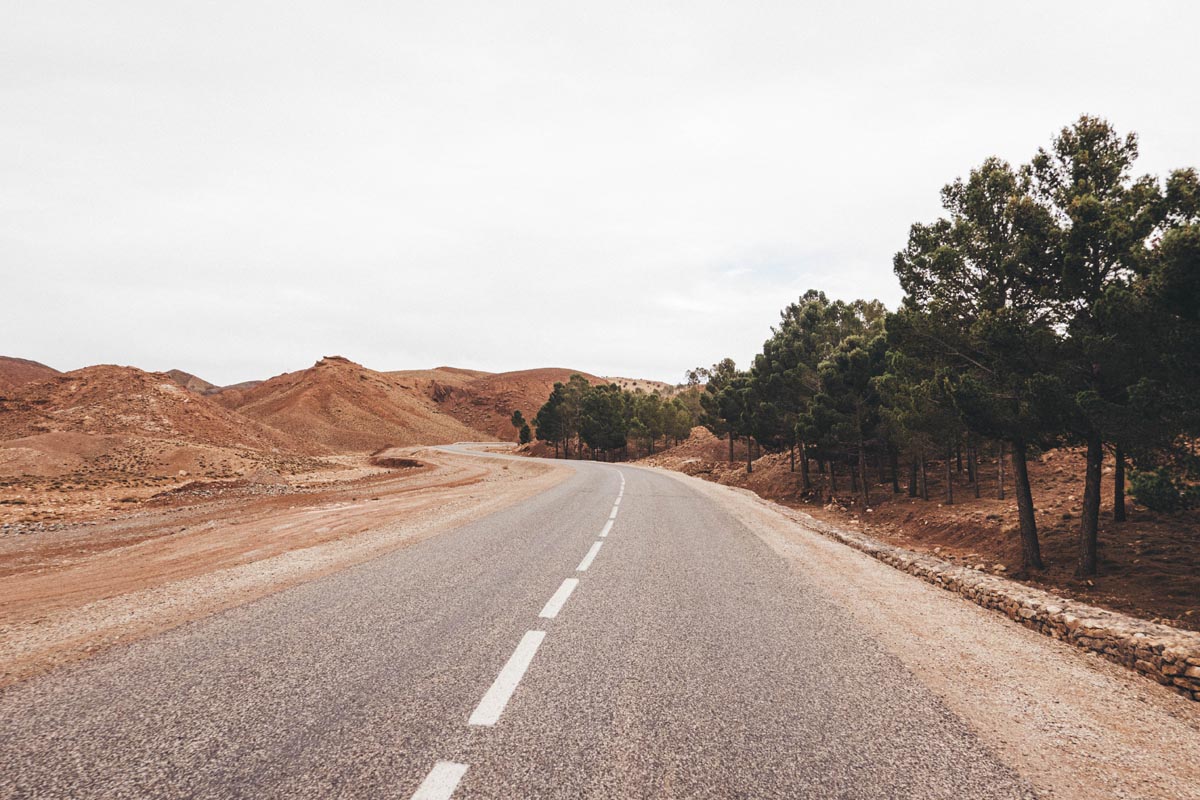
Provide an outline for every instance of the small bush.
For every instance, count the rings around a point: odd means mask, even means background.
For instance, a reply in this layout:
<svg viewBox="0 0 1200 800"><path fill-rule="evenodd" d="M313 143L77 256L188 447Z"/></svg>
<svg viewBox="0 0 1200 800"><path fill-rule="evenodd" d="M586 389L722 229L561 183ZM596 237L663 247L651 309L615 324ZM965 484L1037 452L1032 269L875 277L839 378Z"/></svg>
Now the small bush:
<svg viewBox="0 0 1200 800"><path fill-rule="evenodd" d="M1132 471L1130 477L1130 492L1137 502L1153 511L1172 512L1186 508L1197 500L1197 487L1189 487L1182 484L1165 469L1161 467L1151 472L1139 471Z"/></svg>

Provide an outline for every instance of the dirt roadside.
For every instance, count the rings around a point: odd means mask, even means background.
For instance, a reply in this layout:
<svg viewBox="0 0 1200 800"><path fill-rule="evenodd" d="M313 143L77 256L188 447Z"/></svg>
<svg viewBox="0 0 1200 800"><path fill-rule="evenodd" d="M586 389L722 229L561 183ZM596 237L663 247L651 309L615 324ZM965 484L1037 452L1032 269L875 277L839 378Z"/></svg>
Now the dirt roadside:
<svg viewBox="0 0 1200 800"><path fill-rule="evenodd" d="M751 492L661 470L717 500L778 553L812 585L825 592L847 610L955 713L967 722L990 748L1027 778L1045 798L1200 798L1200 763L1189 754L1200 737L1200 707L1116 665L1046 637L806 529Z"/></svg>
<svg viewBox="0 0 1200 800"><path fill-rule="evenodd" d="M569 470L534 462L497 461L410 447L397 455L420 460L422 467L390 471L369 468L332 475L328 482L305 487L228 485L199 486L164 499L158 506L33 534L10 534L0 538L0 579L5 587L0 608L0 687L52 668L356 564L513 504L549 488L570 474Z"/></svg>

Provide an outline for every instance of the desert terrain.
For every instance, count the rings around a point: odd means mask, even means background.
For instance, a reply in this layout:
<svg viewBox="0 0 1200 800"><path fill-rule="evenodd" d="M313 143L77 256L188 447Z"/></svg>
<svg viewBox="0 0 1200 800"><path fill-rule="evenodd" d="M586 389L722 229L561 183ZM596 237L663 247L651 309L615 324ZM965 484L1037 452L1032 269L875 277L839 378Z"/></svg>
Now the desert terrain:
<svg viewBox="0 0 1200 800"><path fill-rule="evenodd" d="M737 721L761 737L780 737L778 753L815 752L811 731L786 721L811 712L806 697L842 698L818 711L822 718L862 719L855 702L882 710L877 739L929 742L931 757L897 746L889 758L916 759L905 790L924 796L1028 796L1032 788L1061 797L1136 796L1138 786L1189 797L1194 768L1172 758L1170 739L1149 750L1140 745L1151 730L1186 739L1200 729L1191 703L1117 665L1088 663L1078 651L969 607L838 545L820 542L765 502L693 479L735 487L906 547L1185 628L1194 627L1195 565L1180 518L1164 519L1135 508L1130 522L1105 535L1104 558L1120 568L1090 584L1069 577L1072 451L1048 451L1033 467L1049 570L1038 576L1012 574L1011 502L980 498L957 472L956 505L943 505L931 473L930 502L892 495L881 485L869 511L840 496L822 507L801 491L786 454L759 455L747 476L742 442L729 465L727 442L698 427L688 439L629 466L528 458L547 451L543 443L514 447L513 410L530 420L568 368L491 373L451 368L378 372L340 356L326 356L309 368L224 389L186 372L149 373L132 367L96 366L64 373L16 358L0 361L0 577L6 588L0 623L0 701L75 717L78 730L118 724L135 682L168 714L131 752L155 753L207 719L274 742L281 715L313 682L298 662L319 670L333 657L340 680L317 682L322 697L348 682L395 687L358 693L354 702L413 731L422 754L401 766L401 781L413 784L448 733L429 733L430 698L470 695L480 677L471 672L448 688L441 676L489 664L507 646L510 610L527 606L546 589L539 577L593 539L590 527L608 518L583 560L541 611L543 629L592 570L608 581L572 604L586 624L562 631L564 672L531 679L534 696L572 697L581 671L621 708L659 702L680 718L717 714L724 692L772 692L771 713L746 708ZM629 716L630 746L612 744L605 702L564 722L561 736L591 743L571 751L578 771L617 793L665 792L660 769L638 769L639 741L662 730L657 717ZM63 793L121 783L135 766L85 735L76 746L97 752L85 774L59 768L41 716L14 723L24 778ZM138 781L146 791L186 795L180 774L198 775L213 790L258 779L255 763L227 754L233 772L217 774L201 763ZM789 757L772 768L779 785L840 786L839 768ZM361 744L351 758L325 752L320 765L371 787L380 777L360 774L362 752L390 752L387 742ZM1083 783L1044 768L1013 742L1030 742L1090 775ZM390 631L399 624L439 630L432 651L416 653ZM680 669L706 685L686 711L672 700ZM756 678L815 659L824 665L767 688ZM713 625L721 641L737 641L736 656L718 655L719 673L706 674ZM1006 677L1030 662L1046 666L1016 697ZM519 727L540 731L544 714L519 704L507 713ZM744 771L722 772L716 755L709 781L733 792ZM964 652L981 674L964 682L945 666ZM536 779L493 776L495 792L540 785ZM182 705L178 689L200 662L206 674ZM654 381L620 379L626 390L675 391ZM915 604L952 623L932 627L910 613ZM893 791L884 775L857 775L858 785ZM462 757L501 764L512 756L501 750ZM751 752L722 736L721 750L741 760ZM856 752L868 738L840 738L840 752ZM236 722L230 715L265 702L262 713ZM497 711L486 695L471 724ZM1098 692L1114 697L1119 713L1094 701ZM662 610L648 629L643 600ZM747 619L770 636L748 637ZM394 681L395 662L407 664L404 680ZM597 700L566 700L578 712ZM781 558L766 561L758 539ZM111 684L125 699L102 697ZM672 739L653 752L685 746Z"/></svg>

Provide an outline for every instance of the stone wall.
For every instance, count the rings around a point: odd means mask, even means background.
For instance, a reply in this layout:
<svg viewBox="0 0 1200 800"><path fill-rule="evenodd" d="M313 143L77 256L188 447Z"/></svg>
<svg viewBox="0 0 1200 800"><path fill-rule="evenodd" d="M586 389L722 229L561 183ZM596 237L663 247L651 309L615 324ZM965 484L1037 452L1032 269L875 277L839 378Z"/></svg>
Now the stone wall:
<svg viewBox="0 0 1200 800"><path fill-rule="evenodd" d="M1200 701L1200 634L1155 623L1070 600L1001 577L887 544L862 534L832 526L799 511L778 506L784 513L807 527L926 581L967 598L984 607L1001 612L1025 626L1055 638L1096 653L1136 671L1193 700Z"/></svg>

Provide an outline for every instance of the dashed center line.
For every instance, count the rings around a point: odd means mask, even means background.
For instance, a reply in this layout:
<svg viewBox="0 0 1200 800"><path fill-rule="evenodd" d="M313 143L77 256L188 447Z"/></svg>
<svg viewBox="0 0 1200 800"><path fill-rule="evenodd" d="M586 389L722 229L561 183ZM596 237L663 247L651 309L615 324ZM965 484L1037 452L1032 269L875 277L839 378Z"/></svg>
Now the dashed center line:
<svg viewBox="0 0 1200 800"><path fill-rule="evenodd" d="M532 661L546 634L542 631L527 631L510 657L469 718L468 726L491 726L496 724ZM469 768L467 764L439 760L413 795L411 800L450 800L458 784ZM540 618L555 619L580 582L578 578L566 578L539 613ZM609 517L599 535L602 540L611 532L623 497L626 479L620 472L621 485ZM577 568L577 572L587 571L602 547L604 541L595 541ZM319 513L338 509L320 509L315 512Z"/></svg>
<svg viewBox="0 0 1200 800"><path fill-rule="evenodd" d="M601 547L603 542L598 541L594 543L577 568L577 571L586 571L590 566L595 558Z"/></svg>
<svg viewBox="0 0 1200 800"><path fill-rule="evenodd" d="M448 800L452 795L459 782L467 770L468 765L455 762L438 761L414 794L411 800Z"/></svg>
<svg viewBox="0 0 1200 800"><path fill-rule="evenodd" d="M490 726L496 723L531 662L534 655L546 635L544 631L529 631L524 636L511 656L468 720L468 725L477 725Z"/></svg>
<svg viewBox="0 0 1200 800"><path fill-rule="evenodd" d="M539 614L540 617L554 619L579 583L578 578L566 578L559 588L549 600Z"/></svg>

